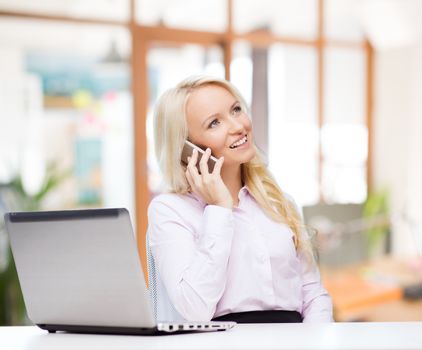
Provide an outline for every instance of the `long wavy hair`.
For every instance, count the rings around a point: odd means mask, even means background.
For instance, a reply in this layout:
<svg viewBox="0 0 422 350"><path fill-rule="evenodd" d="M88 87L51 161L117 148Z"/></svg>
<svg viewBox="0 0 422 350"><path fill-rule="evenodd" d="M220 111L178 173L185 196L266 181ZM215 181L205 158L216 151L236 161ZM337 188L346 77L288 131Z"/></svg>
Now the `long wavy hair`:
<svg viewBox="0 0 422 350"><path fill-rule="evenodd" d="M194 76L186 79L173 88L166 91L161 97L156 105L154 119L155 151L159 166L170 192L185 194L191 190L185 175L186 166L181 163L181 157L184 141L188 136L188 127L186 119L186 104L191 93L195 90L207 85L214 85L224 88L238 100L244 110L248 111L247 105L238 90L229 82L225 80L207 76ZM246 185L255 199L263 209L265 213L277 222L282 222L288 225L294 234L294 242L297 251L308 252L312 257L312 250L308 240L302 234L304 227L297 209L294 203L286 197L268 170L255 144L256 156L250 161L241 165L242 182Z"/></svg>

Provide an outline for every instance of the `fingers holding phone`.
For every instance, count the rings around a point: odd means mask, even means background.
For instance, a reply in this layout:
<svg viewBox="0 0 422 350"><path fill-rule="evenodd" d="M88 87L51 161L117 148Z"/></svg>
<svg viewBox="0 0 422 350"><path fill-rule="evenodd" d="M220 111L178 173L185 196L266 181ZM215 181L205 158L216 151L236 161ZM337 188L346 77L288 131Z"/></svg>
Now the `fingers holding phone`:
<svg viewBox="0 0 422 350"><path fill-rule="evenodd" d="M212 174L218 175L221 176L221 169L224 163L224 158L223 156L219 158L215 164L214 168L212 172Z"/></svg>
<svg viewBox="0 0 422 350"><path fill-rule="evenodd" d="M211 149L207 148L204 154L201 158L199 162L199 166L200 168L201 174L212 174L217 176L221 176L221 169L224 162L224 157L221 157L214 162L214 165L212 169L209 168L209 161L212 156L211 155Z"/></svg>
<svg viewBox="0 0 422 350"><path fill-rule="evenodd" d="M200 171L203 176L207 176L214 170L209 168L208 163L209 160L211 155L211 151L210 148L207 148L199 161L199 167Z"/></svg>
<svg viewBox="0 0 422 350"><path fill-rule="evenodd" d="M213 170L210 174L209 170L208 163L212 151L208 148L203 154L198 165L199 152L197 149L193 149L192 156L187 159L188 161L186 173L186 177L192 189L192 191L201 196L206 203L231 208L233 207L233 201L229 191L222 180L220 172L224 161L223 157L217 160L214 165ZM199 173L197 166L199 166Z"/></svg>
<svg viewBox="0 0 422 350"><path fill-rule="evenodd" d="M193 150L192 155L188 157L188 162L186 170L186 175L188 179L188 181L192 189L197 187L200 186L201 182L201 175L198 170L197 166L198 156L198 152L197 150Z"/></svg>
<svg viewBox="0 0 422 350"><path fill-rule="evenodd" d="M186 165L188 164L188 157L191 157L193 153L193 149L198 151L198 157L200 161L205 153L205 150L187 140L185 140L184 147L182 151L181 162ZM217 158L216 158L210 154L209 158L208 159L208 170L210 173L213 171L216 161L217 163Z"/></svg>

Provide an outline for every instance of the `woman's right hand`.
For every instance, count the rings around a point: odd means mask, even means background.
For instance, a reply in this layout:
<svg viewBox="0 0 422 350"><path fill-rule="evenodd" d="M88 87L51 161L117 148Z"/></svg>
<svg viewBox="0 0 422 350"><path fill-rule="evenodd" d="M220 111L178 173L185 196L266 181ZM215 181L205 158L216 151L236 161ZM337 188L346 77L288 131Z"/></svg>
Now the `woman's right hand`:
<svg viewBox="0 0 422 350"><path fill-rule="evenodd" d="M197 167L198 157L198 152L195 148L189 160L185 174L193 192L200 196L207 204L216 205L232 209L233 207L233 200L229 190L224 183L221 177L221 169L224 162L224 156L218 159L215 165L212 173L209 173L208 164L208 160L211 154L211 151L208 147L205 153L199 162L200 174Z"/></svg>

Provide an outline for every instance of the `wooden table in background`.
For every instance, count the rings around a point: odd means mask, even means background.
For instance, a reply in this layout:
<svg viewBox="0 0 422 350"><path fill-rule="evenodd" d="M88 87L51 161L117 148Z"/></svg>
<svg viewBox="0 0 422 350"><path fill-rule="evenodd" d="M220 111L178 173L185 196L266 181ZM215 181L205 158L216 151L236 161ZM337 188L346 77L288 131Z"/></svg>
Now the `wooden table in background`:
<svg viewBox="0 0 422 350"><path fill-rule="evenodd" d="M350 266L334 267L321 266L321 274L323 282L333 300L336 321L422 321L422 299L408 300L403 298L403 287L422 282L422 260L417 258L409 259L401 259L389 257L383 257L367 262Z"/></svg>

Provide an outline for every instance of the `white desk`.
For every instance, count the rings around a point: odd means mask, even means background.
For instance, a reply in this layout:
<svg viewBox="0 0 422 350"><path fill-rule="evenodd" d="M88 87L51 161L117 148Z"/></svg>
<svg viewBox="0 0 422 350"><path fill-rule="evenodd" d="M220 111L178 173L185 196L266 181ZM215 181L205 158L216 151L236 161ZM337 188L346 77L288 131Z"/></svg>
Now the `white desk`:
<svg viewBox="0 0 422 350"><path fill-rule="evenodd" d="M173 335L169 336L123 336L74 334L64 333L50 334L35 327L0 327L0 348L6 350L73 350L78 349L103 350L120 349L118 350L141 349L257 349L349 349L397 349L401 350L412 349L422 349L422 322L402 322L398 323L343 323L321 324L256 324L238 325L229 331L208 333Z"/></svg>

